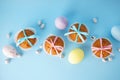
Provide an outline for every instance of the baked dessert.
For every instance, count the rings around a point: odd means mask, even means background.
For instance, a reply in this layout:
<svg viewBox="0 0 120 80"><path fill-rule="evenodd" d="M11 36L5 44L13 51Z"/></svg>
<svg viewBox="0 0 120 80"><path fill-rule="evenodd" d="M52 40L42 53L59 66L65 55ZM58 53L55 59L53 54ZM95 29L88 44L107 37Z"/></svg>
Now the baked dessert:
<svg viewBox="0 0 120 80"><path fill-rule="evenodd" d="M23 49L29 49L33 46L34 46L37 41L37 36L36 36L34 31L31 29L24 29L22 30L21 30L16 34L15 39L16 45L21 47Z"/></svg>
<svg viewBox="0 0 120 80"><path fill-rule="evenodd" d="M63 40L61 40L63 39L59 37L54 35L52 35L48 37L47 38L44 43L43 45L44 51L48 54L55 56L55 55L60 56L61 56L65 45Z"/></svg>
<svg viewBox="0 0 120 80"><path fill-rule="evenodd" d="M93 43L91 48L93 53L96 57L104 59L109 57L112 53L112 45L110 41L105 38L98 38L100 39L96 39Z"/></svg>
<svg viewBox="0 0 120 80"><path fill-rule="evenodd" d="M84 43L87 39L88 34L88 30L86 26L87 25L76 23L74 24L70 27L69 32L64 34L66 36L68 36L68 39L73 42L80 43Z"/></svg>

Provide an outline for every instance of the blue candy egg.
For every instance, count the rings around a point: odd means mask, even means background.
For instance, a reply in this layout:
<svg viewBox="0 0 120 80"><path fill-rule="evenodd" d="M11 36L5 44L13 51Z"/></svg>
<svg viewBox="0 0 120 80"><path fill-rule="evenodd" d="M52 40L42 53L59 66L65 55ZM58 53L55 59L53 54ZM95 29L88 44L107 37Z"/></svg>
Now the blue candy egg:
<svg viewBox="0 0 120 80"><path fill-rule="evenodd" d="M119 41L120 41L120 26L114 26L113 28L112 26L111 33L113 37L114 38Z"/></svg>

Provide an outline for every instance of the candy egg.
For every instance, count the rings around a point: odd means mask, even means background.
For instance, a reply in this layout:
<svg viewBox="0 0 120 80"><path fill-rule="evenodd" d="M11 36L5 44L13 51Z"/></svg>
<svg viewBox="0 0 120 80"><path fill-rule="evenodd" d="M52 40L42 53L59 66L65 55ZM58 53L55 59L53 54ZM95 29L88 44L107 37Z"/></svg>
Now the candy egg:
<svg viewBox="0 0 120 80"><path fill-rule="evenodd" d="M76 48L74 49L69 53L68 60L71 64L77 64L81 62L83 60L84 56L84 51L83 50L79 48Z"/></svg>
<svg viewBox="0 0 120 80"><path fill-rule="evenodd" d="M111 33L113 37L114 38L119 41L120 41L120 27L116 26L114 26L113 28L112 26Z"/></svg>
<svg viewBox="0 0 120 80"><path fill-rule="evenodd" d="M5 63L6 64L10 63L10 62L12 58L21 57L21 54L18 53L16 49L16 48L11 45L8 45L4 46L2 50L4 55L6 56Z"/></svg>
<svg viewBox="0 0 120 80"><path fill-rule="evenodd" d="M55 25L58 29L62 30L66 28L68 24L68 22L66 18L64 17L58 17L58 19L57 17L55 21Z"/></svg>
<svg viewBox="0 0 120 80"><path fill-rule="evenodd" d="M14 58L19 56L20 55L14 47L10 45L6 45L8 46L4 46L2 50L4 55L9 58Z"/></svg>

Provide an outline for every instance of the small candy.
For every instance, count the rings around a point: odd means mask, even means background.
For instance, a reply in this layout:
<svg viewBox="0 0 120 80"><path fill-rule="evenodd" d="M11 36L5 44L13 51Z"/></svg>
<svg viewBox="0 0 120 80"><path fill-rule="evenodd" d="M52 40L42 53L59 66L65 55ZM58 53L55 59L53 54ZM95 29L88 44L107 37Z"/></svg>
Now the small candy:
<svg viewBox="0 0 120 80"><path fill-rule="evenodd" d="M5 59L5 64L9 64L11 60L12 59L7 58L9 59Z"/></svg>
<svg viewBox="0 0 120 80"><path fill-rule="evenodd" d="M114 26L113 28L112 26L111 33L113 37L114 38L119 41L120 41L120 26Z"/></svg>
<svg viewBox="0 0 120 80"><path fill-rule="evenodd" d="M83 50L79 48L76 48L74 49L69 53L68 60L71 64L77 64L81 62L83 60L84 56L84 51Z"/></svg>
<svg viewBox="0 0 120 80"><path fill-rule="evenodd" d="M64 58L64 55L62 54L61 53L60 58Z"/></svg>
<svg viewBox="0 0 120 80"><path fill-rule="evenodd" d="M40 19L38 22L38 25L41 25L42 23L42 21Z"/></svg>
<svg viewBox="0 0 120 80"><path fill-rule="evenodd" d="M58 19L57 17L55 21L55 25L58 29L62 30L66 28L68 24L68 22L66 18L64 17L58 17Z"/></svg>
<svg viewBox="0 0 120 80"><path fill-rule="evenodd" d="M120 48L118 50L120 53Z"/></svg>
<svg viewBox="0 0 120 80"><path fill-rule="evenodd" d="M40 45L39 48L42 49L43 47L44 46Z"/></svg>
<svg viewBox="0 0 120 80"><path fill-rule="evenodd" d="M97 18L93 18L93 22L96 23L97 23L98 19L97 21Z"/></svg>
<svg viewBox="0 0 120 80"><path fill-rule="evenodd" d="M41 52L41 50L39 49L38 50L37 49L35 53L37 54L40 54Z"/></svg>
<svg viewBox="0 0 120 80"><path fill-rule="evenodd" d="M45 24L41 24L40 28L43 29L45 26Z"/></svg>
<svg viewBox="0 0 120 80"><path fill-rule="evenodd" d="M112 61L112 58L110 57L109 56L108 61Z"/></svg>
<svg viewBox="0 0 120 80"><path fill-rule="evenodd" d="M45 24L41 23L43 22L39 20L38 23L38 24L42 30L45 26Z"/></svg>
<svg viewBox="0 0 120 80"><path fill-rule="evenodd" d="M106 59L102 59L103 62L107 62L107 60Z"/></svg>
<svg viewBox="0 0 120 80"><path fill-rule="evenodd" d="M95 40L97 38L95 36L91 36L91 40Z"/></svg>
<svg viewBox="0 0 120 80"><path fill-rule="evenodd" d="M9 38L10 40L11 35L10 31L6 36L8 40Z"/></svg>
<svg viewBox="0 0 120 80"><path fill-rule="evenodd" d="M17 57L20 58L23 56L19 54L18 55L17 53Z"/></svg>

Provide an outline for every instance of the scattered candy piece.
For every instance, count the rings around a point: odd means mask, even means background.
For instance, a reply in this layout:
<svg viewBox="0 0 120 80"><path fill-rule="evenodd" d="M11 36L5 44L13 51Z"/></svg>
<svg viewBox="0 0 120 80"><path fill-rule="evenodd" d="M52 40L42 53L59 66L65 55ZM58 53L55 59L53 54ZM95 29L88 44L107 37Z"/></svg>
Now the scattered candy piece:
<svg viewBox="0 0 120 80"><path fill-rule="evenodd" d="M64 58L64 55L62 54L61 53L60 58Z"/></svg>
<svg viewBox="0 0 120 80"><path fill-rule="evenodd" d="M108 61L112 61L112 58L110 57L109 56Z"/></svg>
<svg viewBox="0 0 120 80"><path fill-rule="evenodd" d="M43 29L45 26L45 24L41 24L40 28Z"/></svg>
<svg viewBox="0 0 120 80"><path fill-rule="evenodd" d="M93 22L96 23L97 23L98 19L97 21L97 18L93 18Z"/></svg>
<svg viewBox="0 0 120 80"><path fill-rule="evenodd" d="M10 40L11 35L10 31L6 36L8 40L9 38Z"/></svg>
<svg viewBox="0 0 120 80"><path fill-rule="evenodd" d="M91 36L91 40L95 40L97 38L95 36Z"/></svg>
<svg viewBox="0 0 120 80"><path fill-rule="evenodd" d="M44 46L40 45L39 48L42 49L43 47Z"/></svg>
<svg viewBox="0 0 120 80"><path fill-rule="evenodd" d="M42 30L45 26L45 23L44 25L40 19L38 22L38 24Z"/></svg>
<svg viewBox="0 0 120 80"><path fill-rule="evenodd" d="M103 58L102 60L103 62L107 62L107 60Z"/></svg>
<svg viewBox="0 0 120 80"><path fill-rule="evenodd" d="M41 52L41 50L39 48L37 51L36 49L36 54L40 54Z"/></svg>
<svg viewBox="0 0 120 80"><path fill-rule="evenodd" d="M41 25L42 23L42 21L40 19L38 22L38 25Z"/></svg>
<svg viewBox="0 0 120 80"><path fill-rule="evenodd" d="M118 48L119 53L120 52L120 48Z"/></svg>
<svg viewBox="0 0 120 80"><path fill-rule="evenodd" d="M66 28L68 24L68 22L66 18L61 16L61 17L56 18L55 21L55 25L58 29L62 30Z"/></svg>
<svg viewBox="0 0 120 80"><path fill-rule="evenodd" d="M6 59L5 60L5 64L9 64L11 60L10 58Z"/></svg>
<svg viewBox="0 0 120 80"><path fill-rule="evenodd" d="M23 56L19 54L18 55L17 53L17 57L20 58Z"/></svg>
<svg viewBox="0 0 120 80"><path fill-rule="evenodd" d="M113 28L112 26L111 33L114 39L118 40L119 42L120 40L120 26L114 26Z"/></svg>

